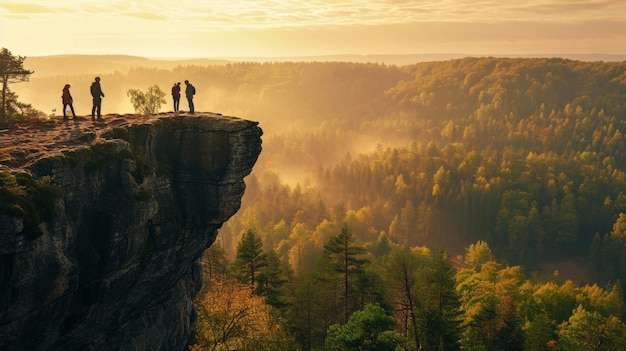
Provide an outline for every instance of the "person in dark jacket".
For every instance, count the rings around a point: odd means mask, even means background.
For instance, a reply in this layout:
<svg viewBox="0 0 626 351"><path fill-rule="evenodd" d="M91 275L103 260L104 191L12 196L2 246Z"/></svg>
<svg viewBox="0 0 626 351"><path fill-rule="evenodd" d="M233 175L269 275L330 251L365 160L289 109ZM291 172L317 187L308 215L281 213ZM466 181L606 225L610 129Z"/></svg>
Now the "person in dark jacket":
<svg viewBox="0 0 626 351"><path fill-rule="evenodd" d="M93 100L92 114L91 115L92 120L95 120L96 113L98 121L102 121L101 114L101 106L102 98L106 96L103 94L100 83L100 77L95 77L95 81L92 84L90 89Z"/></svg>
<svg viewBox="0 0 626 351"><path fill-rule="evenodd" d="M174 108L174 112L178 112L179 111L180 93L181 89L180 84L182 83L178 82L174 84L174 86L172 88L172 93Z"/></svg>
<svg viewBox="0 0 626 351"><path fill-rule="evenodd" d="M73 103L73 99L69 90L70 88L70 84L66 84L63 89L62 91L62 95L63 111L64 120L68 120L67 113L66 115L66 110L67 106L69 106L73 116L73 119L76 119L75 110L74 112Z"/></svg>
<svg viewBox="0 0 626 351"><path fill-rule="evenodd" d="M194 108L193 97L195 94L195 87L187 80L185 80L186 89L185 90L185 94L187 98L189 106L189 114L194 114Z"/></svg>

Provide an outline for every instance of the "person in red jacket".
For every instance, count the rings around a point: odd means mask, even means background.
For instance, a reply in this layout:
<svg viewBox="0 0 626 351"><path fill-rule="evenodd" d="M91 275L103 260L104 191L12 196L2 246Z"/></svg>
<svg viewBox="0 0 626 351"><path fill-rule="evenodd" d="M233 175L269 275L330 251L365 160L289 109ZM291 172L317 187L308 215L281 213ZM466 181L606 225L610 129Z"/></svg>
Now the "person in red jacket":
<svg viewBox="0 0 626 351"><path fill-rule="evenodd" d="M182 83L178 82L173 85L171 95L172 93L174 108L174 112L178 112L179 111L180 91L181 89L180 84Z"/></svg>
<svg viewBox="0 0 626 351"><path fill-rule="evenodd" d="M67 106L69 106L73 116L73 119L76 119L75 110L74 112L73 103L73 99L69 90L71 85L67 84L66 84L63 89L62 94L63 112L64 120L68 120L67 113L66 115L66 110Z"/></svg>

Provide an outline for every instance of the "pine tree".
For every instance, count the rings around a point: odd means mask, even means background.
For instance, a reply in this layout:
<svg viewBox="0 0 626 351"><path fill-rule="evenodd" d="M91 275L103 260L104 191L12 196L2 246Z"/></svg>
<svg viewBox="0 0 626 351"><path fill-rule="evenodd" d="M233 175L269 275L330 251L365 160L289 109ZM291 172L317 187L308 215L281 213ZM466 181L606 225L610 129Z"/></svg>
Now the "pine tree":
<svg viewBox="0 0 626 351"><path fill-rule="evenodd" d="M228 264L225 251L222 247L219 242L215 242L205 251L202 258L203 276L205 279L210 280L215 279L222 276L226 274L227 270Z"/></svg>
<svg viewBox="0 0 626 351"><path fill-rule="evenodd" d="M394 292L396 307L399 313L403 315L404 323L410 329L406 334L411 334L416 349L420 350L420 342L418 328L418 321L416 316L416 312L418 308L419 301L415 287L417 284L415 271L418 271L419 265L418 258L407 247L403 246L393 250L390 254L387 260L390 283Z"/></svg>
<svg viewBox="0 0 626 351"><path fill-rule="evenodd" d="M255 291L258 283L258 275L260 270L267 265L266 259L266 255L263 251L263 244L261 238L250 228L243 236L237 247L237 251L236 258L233 264L234 271L240 282L249 284L251 291Z"/></svg>
<svg viewBox="0 0 626 351"><path fill-rule="evenodd" d="M423 321L424 350L434 350L447 351L460 349L461 327L461 312L460 308L461 304L456 289L456 282L455 277L456 271L451 264L447 253L442 248L434 258L433 264L431 269L427 269L424 275L424 279L418 283L423 285L422 288L424 292L422 296L421 311Z"/></svg>
<svg viewBox="0 0 626 351"><path fill-rule="evenodd" d="M355 350L390 351L396 350L405 343L404 338L398 333L393 330L394 324L394 320L386 314L384 309L375 304L368 304L363 309L352 314L345 325L334 324L329 327L326 342L325 349L332 351Z"/></svg>
<svg viewBox="0 0 626 351"><path fill-rule="evenodd" d="M258 284L257 289L257 295L266 297L266 303L274 307L281 309L287 306L283 298L283 290L285 285L289 280L289 276L290 272L288 264L282 262L274 250L270 250L266 256L266 268L259 272L257 280Z"/></svg>
<svg viewBox="0 0 626 351"><path fill-rule="evenodd" d="M18 56L13 56L11 52L5 48L0 49L0 79L2 83L2 89L0 113L0 123L16 113L15 107L18 106L27 107L30 105L19 104L17 101L17 96L11 92L8 86L9 84L14 83L28 81L30 75L35 72L23 68L23 63L26 57Z"/></svg>
<svg viewBox="0 0 626 351"><path fill-rule="evenodd" d="M352 245L356 239L346 225L342 229L339 235L331 237L326 245L324 245L324 256L335 272L341 274L344 291L343 293L344 307L344 322L346 322L350 313L350 305L351 301L350 290L350 278L354 275L358 275L363 273L363 266L369 261L363 258L366 252L363 247Z"/></svg>

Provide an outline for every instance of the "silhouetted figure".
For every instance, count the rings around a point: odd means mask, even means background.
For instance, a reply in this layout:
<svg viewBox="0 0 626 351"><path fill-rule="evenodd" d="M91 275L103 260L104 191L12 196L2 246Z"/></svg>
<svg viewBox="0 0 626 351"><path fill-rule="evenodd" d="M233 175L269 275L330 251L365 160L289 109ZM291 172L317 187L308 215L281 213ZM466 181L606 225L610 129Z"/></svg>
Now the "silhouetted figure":
<svg viewBox="0 0 626 351"><path fill-rule="evenodd" d="M185 92L185 94L187 98L189 106L189 114L194 114L194 108L193 97L196 93L195 88L188 80L185 80L186 87Z"/></svg>
<svg viewBox="0 0 626 351"><path fill-rule="evenodd" d="M95 116L97 113L97 118L100 122L102 120L101 115L101 108L102 98L106 96L103 94L100 83L100 77L95 77L95 81L92 84L90 90L91 90L91 94L93 98L93 104L91 116L92 120L95 120Z"/></svg>
<svg viewBox="0 0 626 351"><path fill-rule="evenodd" d="M72 113L73 119L76 119L75 110L74 112L73 103L73 99L69 90L71 85L67 84L66 84L63 89L62 94L63 112L64 120L68 120L68 118L66 112L66 107L69 106Z"/></svg>
<svg viewBox="0 0 626 351"><path fill-rule="evenodd" d="M178 112L179 111L180 93L181 89L180 84L182 83L178 82L174 84L174 86L172 88L172 93L174 109L174 112Z"/></svg>

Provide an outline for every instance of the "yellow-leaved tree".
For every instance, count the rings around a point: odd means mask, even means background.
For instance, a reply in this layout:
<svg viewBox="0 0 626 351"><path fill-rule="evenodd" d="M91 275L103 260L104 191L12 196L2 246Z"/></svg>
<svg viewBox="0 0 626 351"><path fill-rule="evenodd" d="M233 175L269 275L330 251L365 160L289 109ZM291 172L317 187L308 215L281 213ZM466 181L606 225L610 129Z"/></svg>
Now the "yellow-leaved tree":
<svg viewBox="0 0 626 351"><path fill-rule="evenodd" d="M161 90L157 84L150 86L146 92L143 92L137 89L129 89L126 94L131 98L131 102L136 112L141 113L145 115L150 115L158 113L160 110L161 105L166 103L165 97L166 93Z"/></svg>
<svg viewBox="0 0 626 351"><path fill-rule="evenodd" d="M294 340L286 329L284 323L275 317L271 310L271 306L267 305L264 297L254 295L248 284L243 284L232 278L224 276L216 280L210 280L205 294L196 299L198 318L195 325L194 338L191 347L191 351L210 350L221 351L232 350L247 351L266 350L289 351L299 349Z"/></svg>

